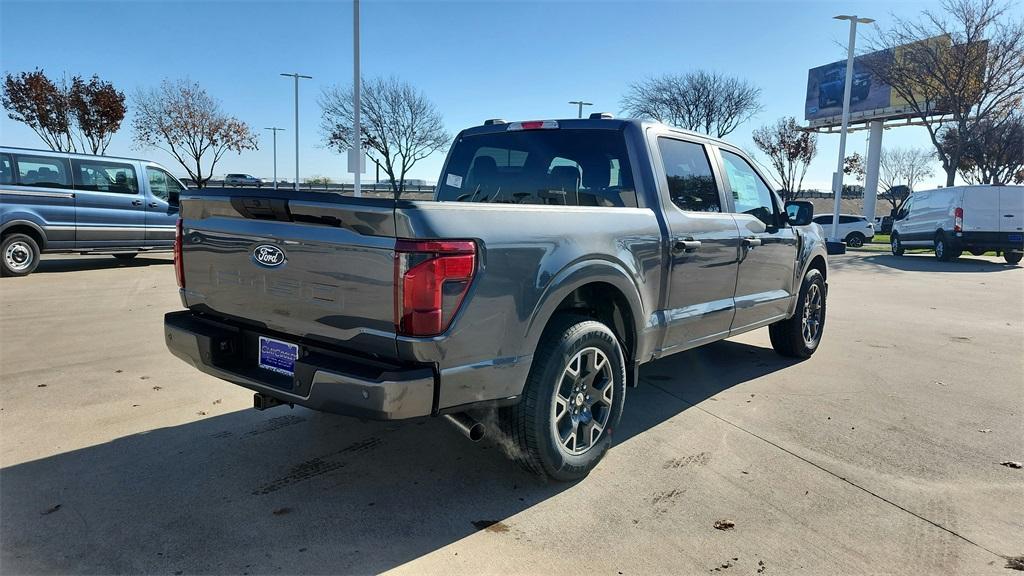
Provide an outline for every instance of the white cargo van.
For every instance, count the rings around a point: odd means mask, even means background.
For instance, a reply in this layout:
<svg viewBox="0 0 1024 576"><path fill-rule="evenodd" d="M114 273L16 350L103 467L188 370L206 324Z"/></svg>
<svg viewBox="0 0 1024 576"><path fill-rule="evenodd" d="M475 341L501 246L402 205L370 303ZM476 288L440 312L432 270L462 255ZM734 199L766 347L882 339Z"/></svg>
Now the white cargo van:
<svg viewBox="0 0 1024 576"><path fill-rule="evenodd" d="M930 247L934 249L936 257L942 261L954 261L964 251L979 255L987 251L995 251L1002 254L1008 264L1018 264L1024 253L1024 186L977 185L973 186L960 186L913 192L896 217L891 234L891 248L894 255L901 256L906 248Z"/></svg>

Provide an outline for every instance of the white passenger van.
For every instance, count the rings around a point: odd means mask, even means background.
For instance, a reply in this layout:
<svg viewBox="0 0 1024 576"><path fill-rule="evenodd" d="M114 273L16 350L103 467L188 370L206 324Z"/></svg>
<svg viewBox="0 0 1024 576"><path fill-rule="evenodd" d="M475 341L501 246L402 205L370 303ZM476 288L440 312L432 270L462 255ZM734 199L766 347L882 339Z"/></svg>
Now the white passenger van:
<svg viewBox="0 0 1024 576"><path fill-rule="evenodd" d="M1008 264L1018 264L1024 254L1024 186L978 185L974 186L960 186L913 192L896 217L891 235L891 248L894 255L901 256L906 248L931 247L940 261L953 261L966 251L978 256L989 250L1001 253Z"/></svg>

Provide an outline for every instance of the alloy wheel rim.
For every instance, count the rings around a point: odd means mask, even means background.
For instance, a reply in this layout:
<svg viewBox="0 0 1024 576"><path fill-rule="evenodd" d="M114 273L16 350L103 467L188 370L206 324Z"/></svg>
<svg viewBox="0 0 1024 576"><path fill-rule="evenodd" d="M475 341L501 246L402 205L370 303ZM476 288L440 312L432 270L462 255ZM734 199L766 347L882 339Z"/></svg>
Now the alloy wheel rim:
<svg viewBox="0 0 1024 576"><path fill-rule="evenodd" d="M26 242L16 241L10 244L6 249L4 255L5 263L9 269L16 271L21 271L27 269L32 263L33 258L31 249Z"/></svg>
<svg viewBox="0 0 1024 576"><path fill-rule="evenodd" d="M802 325L802 335L806 346L810 346L814 344L820 335L822 319L822 306L823 306L821 290L817 284L811 284L806 294L803 312Z"/></svg>
<svg viewBox="0 0 1024 576"><path fill-rule="evenodd" d="M590 450L602 437L611 416L614 386L611 362L602 350L594 347L588 347L576 353L567 364L555 388L550 419L553 434L562 450L572 455L581 455Z"/></svg>

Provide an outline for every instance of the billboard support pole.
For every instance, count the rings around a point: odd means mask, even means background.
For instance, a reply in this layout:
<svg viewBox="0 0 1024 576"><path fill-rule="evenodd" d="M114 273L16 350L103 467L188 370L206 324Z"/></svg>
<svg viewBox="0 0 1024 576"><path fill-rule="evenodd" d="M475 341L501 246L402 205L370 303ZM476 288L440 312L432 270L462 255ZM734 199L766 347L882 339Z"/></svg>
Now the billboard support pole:
<svg viewBox="0 0 1024 576"><path fill-rule="evenodd" d="M872 23L873 19L861 18L855 16L841 15L833 18L841 20L850 20L850 26L842 112L839 150L837 168L833 178L833 192L834 196L833 219L830 237L833 242L842 241L838 237L839 217L841 202L843 179L843 170L847 133L850 115L850 104L853 75L854 55L857 23Z"/></svg>
<svg viewBox="0 0 1024 576"><path fill-rule="evenodd" d="M881 147L883 130L883 120L872 120L870 124L869 142L865 180L864 201L864 215L869 222L874 222L876 207L877 191L879 176Z"/></svg>

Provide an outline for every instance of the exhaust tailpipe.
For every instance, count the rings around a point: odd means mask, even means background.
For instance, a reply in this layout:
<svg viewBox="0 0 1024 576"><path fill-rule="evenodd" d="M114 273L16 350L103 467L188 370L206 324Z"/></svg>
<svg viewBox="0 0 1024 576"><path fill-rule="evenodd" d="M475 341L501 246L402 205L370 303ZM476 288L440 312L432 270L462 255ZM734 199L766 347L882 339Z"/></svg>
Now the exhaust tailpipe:
<svg viewBox="0 0 1024 576"><path fill-rule="evenodd" d="M270 408L284 404L285 403L276 398L262 393L254 393L254 408L261 411Z"/></svg>
<svg viewBox="0 0 1024 576"><path fill-rule="evenodd" d="M483 424L465 413L458 413L454 414L446 414L442 417L451 424L471 441L477 442L484 437L486 428Z"/></svg>

